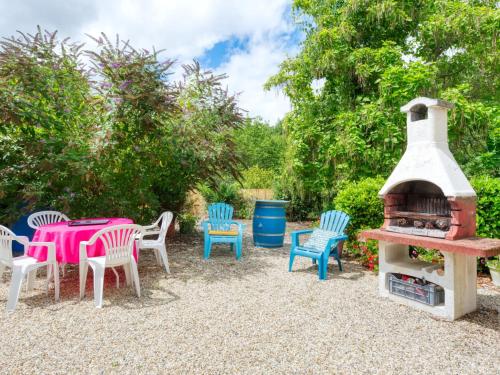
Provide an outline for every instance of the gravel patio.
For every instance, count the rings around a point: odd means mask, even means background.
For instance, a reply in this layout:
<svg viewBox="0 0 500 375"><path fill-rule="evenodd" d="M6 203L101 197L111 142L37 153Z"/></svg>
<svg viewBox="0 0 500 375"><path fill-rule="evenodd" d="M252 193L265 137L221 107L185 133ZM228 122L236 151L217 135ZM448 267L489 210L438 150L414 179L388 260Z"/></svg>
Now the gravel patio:
<svg viewBox="0 0 500 375"><path fill-rule="evenodd" d="M237 262L225 246L215 246L209 261L202 261L202 235L176 237L167 244L172 274L168 275L155 263L153 252L142 252L139 263L142 297L137 300L132 289L123 285L123 275L120 289L116 289L112 272L107 273L103 309L94 309L91 271L87 283L87 298L78 302L78 269L71 267L61 283L61 303L53 303L53 292L46 298L43 280L38 278L35 290L28 294L23 290L15 314L4 313L10 276L6 274L0 287L0 372L10 374L127 373L190 373L306 374L389 373L491 374L500 373L499 347L500 343L500 290L487 285L478 290L478 311L454 322L438 320L425 313L379 298L377 294L377 276L354 262L346 261L344 273L339 273L337 266L329 265L329 280L321 282L308 259L296 258L293 274L287 272L290 239L282 249L255 249L247 229L242 261ZM299 227L291 223L288 232Z"/></svg>

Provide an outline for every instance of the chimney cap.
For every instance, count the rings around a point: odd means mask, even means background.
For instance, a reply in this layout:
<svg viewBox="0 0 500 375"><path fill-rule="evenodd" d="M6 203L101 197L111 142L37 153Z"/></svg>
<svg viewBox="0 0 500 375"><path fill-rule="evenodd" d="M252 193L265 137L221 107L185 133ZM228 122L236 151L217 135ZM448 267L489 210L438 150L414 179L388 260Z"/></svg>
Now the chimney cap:
<svg viewBox="0 0 500 375"><path fill-rule="evenodd" d="M424 97L417 97L409 102L405 105L400 108L401 112L406 112L404 113L410 112L412 108L418 105L423 105L427 107L440 107L448 109L450 109L454 108L454 104L443 100Z"/></svg>

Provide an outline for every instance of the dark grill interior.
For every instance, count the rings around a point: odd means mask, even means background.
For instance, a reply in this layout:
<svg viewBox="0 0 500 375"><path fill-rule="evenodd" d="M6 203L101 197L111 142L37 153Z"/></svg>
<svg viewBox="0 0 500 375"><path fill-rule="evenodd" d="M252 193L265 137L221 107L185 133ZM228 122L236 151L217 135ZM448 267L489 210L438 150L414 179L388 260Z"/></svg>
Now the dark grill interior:
<svg viewBox="0 0 500 375"><path fill-rule="evenodd" d="M386 200L385 217L387 221L386 229L406 233L438 237L444 237L451 224L451 206L439 187L431 183L424 181L410 181L401 184L392 189L387 196L391 199Z"/></svg>

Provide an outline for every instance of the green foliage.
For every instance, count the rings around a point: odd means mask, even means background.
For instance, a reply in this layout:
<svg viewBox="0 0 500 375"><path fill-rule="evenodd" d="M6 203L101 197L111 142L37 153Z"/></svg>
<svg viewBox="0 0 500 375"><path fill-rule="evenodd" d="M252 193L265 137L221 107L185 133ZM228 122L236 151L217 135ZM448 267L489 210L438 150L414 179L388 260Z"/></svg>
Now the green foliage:
<svg viewBox="0 0 500 375"><path fill-rule="evenodd" d="M500 129L498 91L498 51L496 44L499 27L500 12L494 2L481 1L469 2L445 0L380 1L336 0L313 1L295 0L293 6L297 21L303 27L306 37L299 54L284 61L278 74L270 78L265 87L280 87L294 106L282 122L286 139L285 164L278 188L280 197L292 200L292 207L317 212L333 199L340 182L381 175L387 177L401 157L406 145L406 121L398 109L416 96L437 97L454 102L457 106L449 115L449 130L450 148L459 163L469 175L481 173L498 177L500 161L499 140ZM317 82L325 83L321 89L312 89Z"/></svg>
<svg viewBox="0 0 500 375"><path fill-rule="evenodd" d="M477 204L476 208L477 214L477 235L479 236L493 238L500 238L500 178L494 178L485 176L471 178L471 183L477 195Z"/></svg>
<svg viewBox="0 0 500 375"><path fill-rule="evenodd" d="M498 272L500 272L500 257L498 256L492 259L487 261L486 264L490 270L494 270Z"/></svg>
<svg viewBox="0 0 500 375"><path fill-rule="evenodd" d="M227 179L223 179L217 182L217 189L207 184L202 184L198 185L197 189L204 199L207 205L220 202L232 205L234 209L234 216L238 218L248 218L249 212L249 204L240 193L240 186L236 183Z"/></svg>
<svg viewBox="0 0 500 375"><path fill-rule="evenodd" d="M10 222L18 217L21 207L28 210L36 206L48 206L67 211L91 170L90 156L92 147L91 136L100 120L93 108L99 108L99 104L91 94L91 88L85 72L80 65L81 47L67 41L57 42L55 33L44 33L39 29L35 37L23 34L17 39L5 39L0 42L0 148L2 156L0 160L0 222Z"/></svg>
<svg viewBox="0 0 500 375"><path fill-rule="evenodd" d="M377 228L381 226L384 219L383 212L384 212L382 200L378 196L378 192L383 185L384 179L380 177L375 178L367 178L359 181L343 183L338 193L333 202L335 209L343 211L350 215L350 222L347 231L351 241L356 241L356 235L361 229L370 228Z"/></svg>
<svg viewBox="0 0 500 375"><path fill-rule="evenodd" d="M256 165L242 171L242 177L243 187L247 189L269 189L273 188L273 183L276 175L275 171L269 169L265 169Z"/></svg>
<svg viewBox="0 0 500 375"><path fill-rule="evenodd" d="M82 63L82 46L58 41L55 34L39 31L33 36L25 35L0 41L0 145L3 157L0 161L0 222L10 222L18 217L20 209L29 210L38 207L51 207L62 210L73 217L90 216L128 216L140 222L149 221L165 210L180 211L188 192L200 182L215 181L222 175L239 179L240 160L234 144L234 132L244 121L234 96L230 96L220 83L225 76L202 71L197 63L183 66L184 74L182 81L176 83L169 80L172 60L159 61L159 52L135 49L117 37L116 43L111 43L105 34L93 39L97 45L94 50L84 52L91 67Z"/></svg>
<svg viewBox="0 0 500 375"><path fill-rule="evenodd" d="M179 225L179 230L181 234L191 234L195 232L195 228L198 218L190 213L185 212L178 215L177 218Z"/></svg>
<svg viewBox="0 0 500 375"><path fill-rule="evenodd" d="M283 161L284 140L282 134L282 129L280 124L272 127L258 119L247 119L241 127L234 132L234 140L236 144L236 149L248 167L258 167L264 169L277 171L281 168Z"/></svg>

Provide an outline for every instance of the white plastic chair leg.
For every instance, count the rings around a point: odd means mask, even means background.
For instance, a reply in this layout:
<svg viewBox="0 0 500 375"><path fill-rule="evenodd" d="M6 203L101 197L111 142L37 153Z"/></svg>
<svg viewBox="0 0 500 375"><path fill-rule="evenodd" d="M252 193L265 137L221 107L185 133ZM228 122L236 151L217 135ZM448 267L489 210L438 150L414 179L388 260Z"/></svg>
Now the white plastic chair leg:
<svg viewBox="0 0 500 375"><path fill-rule="evenodd" d="M65 268L66 264L65 263L61 263L60 266L61 271L62 275L62 277L65 277Z"/></svg>
<svg viewBox="0 0 500 375"><path fill-rule="evenodd" d="M50 281L51 275L50 268L51 270L51 266L49 263L47 266L46 287L46 293L48 296Z"/></svg>
<svg viewBox="0 0 500 375"><path fill-rule="evenodd" d="M155 248L154 250L153 248L156 259L157 263L160 265L162 264L161 261L158 249Z"/></svg>
<svg viewBox="0 0 500 375"><path fill-rule="evenodd" d="M58 268L57 263L52 264L52 268L57 272L54 272L54 278L55 296L55 301L59 301L60 297L60 282ZM50 267L50 265L47 266Z"/></svg>
<svg viewBox="0 0 500 375"><path fill-rule="evenodd" d="M7 311L12 312L15 310L17 304L21 289L23 279L25 275L21 267L15 267L13 268L11 284L9 291L9 294L7 304Z"/></svg>
<svg viewBox="0 0 500 375"><path fill-rule="evenodd" d="M137 264L134 258L132 257L130 264L130 267L132 275L134 280L134 284L137 296L140 297L140 284L138 271Z"/></svg>
<svg viewBox="0 0 500 375"><path fill-rule="evenodd" d="M104 268L102 268L96 265L93 265L94 281L94 303L97 308L101 308L103 303L103 295L104 273Z"/></svg>
<svg viewBox="0 0 500 375"><path fill-rule="evenodd" d="M48 284L52 278L52 275L53 271L51 266L50 268L50 264L47 268L47 287L48 289Z"/></svg>
<svg viewBox="0 0 500 375"><path fill-rule="evenodd" d="M31 270L33 271L28 272L27 276L26 289L27 292L33 290L36 277L38 269Z"/></svg>
<svg viewBox="0 0 500 375"><path fill-rule="evenodd" d="M126 280L126 284L127 286L131 286L132 284L132 279L131 275L130 266L129 264L125 264L124 267L124 271Z"/></svg>
<svg viewBox="0 0 500 375"><path fill-rule="evenodd" d="M0 262L0 283L4 282L3 281L3 273L4 273L6 268L5 264L4 264Z"/></svg>
<svg viewBox="0 0 500 375"><path fill-rule="evenodd" d="M157 250L157 251L160 255L163 262L163 264L167 273L170 274L169 264L168 260L168 256L166 251L166 247L164 245Z"/></svg>
<svg viewBox="0 0 500 375"><path fill-rule="evenodd" d="M111 267L111 268L114 273L116 277L116 286L118 290L119 288L119 275L115 268L113 267Z"/></svg>
<svg viewBox="0 0 500 375"><path fill-rule="evenodd" d="M89 264L86 262L84 262L80 264L79 274L80 278L80 300L84 298L85 293L86 283L88 270Z"/></svg>

